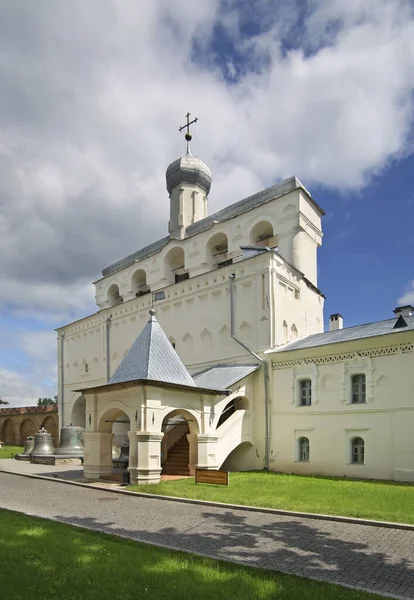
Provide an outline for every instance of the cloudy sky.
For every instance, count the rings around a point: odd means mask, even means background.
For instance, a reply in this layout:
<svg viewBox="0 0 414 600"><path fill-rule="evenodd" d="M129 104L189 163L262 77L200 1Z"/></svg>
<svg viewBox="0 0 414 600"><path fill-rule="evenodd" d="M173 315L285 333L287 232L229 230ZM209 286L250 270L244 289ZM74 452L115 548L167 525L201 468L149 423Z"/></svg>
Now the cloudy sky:
<svg viewBox="0 0 414 600"><path fill-rule="evenodd" d="M414 159L413 155L414 7L410 0L179 0L0 0L0 322L0 396L16 406L35 403L38 396L56 394L55 327L95 311L93 285L104 266L167 234L169 204L164 177L167 164L185 151L178 129L187 110L199 117L192 148L214 171L209 210L214 211L295 173L326 211L324 244L320 253L319 285L327 296L326 313L341 311L347 325L390 317L396 304L414 302L414 274L413 267Z"/></svg>

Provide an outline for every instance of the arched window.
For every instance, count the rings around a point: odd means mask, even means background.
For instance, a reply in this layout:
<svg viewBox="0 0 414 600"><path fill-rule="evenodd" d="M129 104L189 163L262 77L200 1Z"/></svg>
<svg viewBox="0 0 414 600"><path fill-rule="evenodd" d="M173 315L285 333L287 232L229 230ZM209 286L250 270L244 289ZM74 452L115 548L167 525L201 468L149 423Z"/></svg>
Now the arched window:
<svg viewBox="0 0 414 600"><path fill-rule="evenodd" d="M305 437L301 437L298 441L299 451L299 461L302 462L307 462L309 461L310 453L310 446L309 439Z"/></svg>
<svg viewBox="0 0 414 600"><path fill-rule="evenodd" d="M352 375L351 380L351 403L355 404L360 403L366 403L366 378L364 374L355 374L357 375Z"/></svg>
<svg viewBox="0 0 414 600"><path fill-rule="evenodd" d="M355 437L351 442L351 462L354 464L364 464L364 452L365 444L363 439L359 437Z"/></svg>
<svg viewBox="0 0 414 600"><path fill-rule="evenodd" d="M312 385L310 379L304 379L299 382L299 406L310 406L312 398Z"/></svg>
<svg viewBox="0 0 414 600"><path fill-rule="evenodd" d="M294 323L291 327L291 337L292 339L296 339L298 336L298 331Z"/></svg>
<svg viewBox="0 0 414 600"><path fill-rule="evenodd" d="M288 327L286 321L283 321L282 327L283 333L283 341L285 344L288 340Z"/></svg>

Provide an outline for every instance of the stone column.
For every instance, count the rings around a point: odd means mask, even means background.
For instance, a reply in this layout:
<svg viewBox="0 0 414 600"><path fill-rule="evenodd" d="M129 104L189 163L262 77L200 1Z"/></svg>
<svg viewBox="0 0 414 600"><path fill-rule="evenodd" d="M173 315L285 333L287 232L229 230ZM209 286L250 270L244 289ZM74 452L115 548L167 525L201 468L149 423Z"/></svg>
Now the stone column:
<svg viewBox="0 0 414 600"><path fill-rule="evenodd" d="M130 443L136 444L137 448L137 466L129 468L131 484L136 484L159 483L161 472L161 444L164 434L160 432L155 433L147 432L128 432L131 434L130 439ZM133 442L132 434L135 434L136 438L135 442Z"/></svg>
<svg viewBox="0 0 414 600"><path fill-rule="evenodd" d="M209 434L197 434L198 448L198 462L197 466L200 468L211 469L217 469L219 465L217 463L217 448L218 436Z"/></svg>
<svg viewBox="0 0 414 600"><path fill-rule="evenodd" d="M190 475L193 476L195 475L195 469L198 463L198 445L197 434L187 434L187 438L189 443L189 465Z"/></svg>
<svg viewBox="0 0 414 600"><path fill-rule="evenodd" d="M84 443L84 478L94 480L112 474L112 433L102 433L86 432L83 433Z"/></svg>

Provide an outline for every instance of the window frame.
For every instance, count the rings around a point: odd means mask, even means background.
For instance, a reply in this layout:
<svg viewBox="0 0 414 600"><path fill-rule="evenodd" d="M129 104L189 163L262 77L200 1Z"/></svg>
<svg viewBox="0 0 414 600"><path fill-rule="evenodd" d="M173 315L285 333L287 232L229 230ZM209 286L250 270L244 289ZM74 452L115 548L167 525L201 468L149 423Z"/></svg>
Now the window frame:
<svg viewBox="0 0 414 600"><path fill-rule="evenodd" d="M308 377L307 378L303 378L298 381L298 406L312 406L312 379Z"/></svg>
<svg viewBox="0 0 414 600"><path fill-rule="evenodd" d="M361 436L357 436L351 439L351 465L365 465L365 441ZM353 459L356 457L356 460Z"/></svg>
<svg viewBox="0 0 414 600"><path fill-rule="evenodd" d="M350 379L350 404L367 404L367 379L365 373L352 373Z"/></svg>
<svg viewBox="0 0 414 600"><path fill-rule="evenodd" d="M298 462L310 462L310 443L309 438L305 436L301 436L298 440Z"/></svg>

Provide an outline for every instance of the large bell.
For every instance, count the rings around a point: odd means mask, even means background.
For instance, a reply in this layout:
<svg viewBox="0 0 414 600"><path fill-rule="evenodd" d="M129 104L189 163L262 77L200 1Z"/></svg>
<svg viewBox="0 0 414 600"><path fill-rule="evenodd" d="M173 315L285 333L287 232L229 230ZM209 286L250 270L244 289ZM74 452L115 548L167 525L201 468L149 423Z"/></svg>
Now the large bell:
<svg viewBox="0 0 414 600"><path fill-rule="evenodd" d="M15 455L15 459L20 460L24 460L29 461L30 459L30 454L34 447L34 437L32 436L28 436L25 441L24 448L23 452L19 454Z"/></svg>
<svg viewBox="0 0 414 600"><path fill-rule="evenodd" d="M34 436L28 436L26 439L23 452L22 451L21 456L26 456L28 457L32 451L34 447Z"/></svg>
<svg viewBox="0 0 414 600"><path fill-rule="evenodd" d="M129 462L129 444L125 443L124 443L122 444L121 445L121 451L119 457L115 459L113 459L113 466L117 468L127 469Z"/></svg>
<svg viewBox="0 0 414 600"><path fill-rule="evenodd" d="M61 429L60 443L58 448L55 450L54 455L63 456L61 455L77 458L84 458L84 451L83 434L84 428L70 425Z"/></svg>
<svg viewBox="0 0 414 600"><path fill-rule="evenodd" d="M34 435L34 447L30 454L30 457L39 457L48 456L53 454L55 450L52 439L52 435L42 428Z"/></svg>

